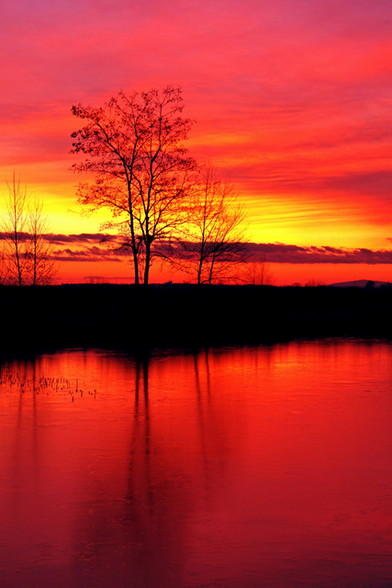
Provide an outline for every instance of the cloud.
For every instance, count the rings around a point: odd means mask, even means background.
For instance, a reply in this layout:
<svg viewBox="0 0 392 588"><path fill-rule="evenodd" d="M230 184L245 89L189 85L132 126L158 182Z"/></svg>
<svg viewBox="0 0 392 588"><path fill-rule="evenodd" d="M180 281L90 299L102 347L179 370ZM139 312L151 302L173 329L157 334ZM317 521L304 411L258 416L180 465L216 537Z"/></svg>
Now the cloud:
<svg viewBox="0 0 392 588"><path fill-rule="evenodd" d="M124 258L129 257L129 253L127 249L123 247L117 236L103 233L82 233L78 234L45 234L41 237L55 248L50 255L51 260L62 262L98 262L102 261L121 262ZM24 242L32 240L32 235L25 232L19 232L19 241ZM5 232L0 232L0 242L12 238L12 234Z"/></svg>
<svg viewBox="0 0 392 588"><path fill-rule="evenodd" d="M338 264L392 264L392 250L383 249L377 250L366 248L340 248L332 246L301 246L293 244L275 243L255 243L247 242L245 247L249 262L261 262L299 264L323 264L327 263ZM52 253L51 259L62 262L98 262L102 261L121 262L130 256L127 248L123 247L117 236L104 233L80 233L78 234L50 234L44 235L44 239L54 245L59 246ZM21 233L20 237L23 242L31 237L28 233ZM169 253L163 242L159 246L162 254ZM9 233L0 232L0 241L9 238ZM171 255L175 254L176 249L170 246L169 251ZM392 242L392 237L387 239ZM176 251L182 251L180 247Z"/></svg>
<svg viewBox="0 0 392 588"><path fill-rule="evenodd" d="M249 262L261 262L295 264L367 264L371 265L386 264L392 264L392 250L384 249L356 248L341 248L328 245L320 246L301 246L293 244L277 243L255 243L249 242L244 245ZM81 233L77 234L46 234L43 238L56 247L51 254L52 259L61 262L122 262L129 257L129 250L121 245L117 236L104 233ZM182 251L181 247L175 248L171 245L168 249L163 241L159 246L161 254L175 254ZM31 237L28 233L20 233L21 241L26 241ZM10 233L0 232L0 242L8 238ZM392 237L387 240L392 242Z"/></svg>
<svg viewBox="0 0 392 588"><path fill-rule="evenodd" d="M374 265L379 264L392 264L392 250L374 250L366 248L358 248L354 249L344 248L339 248L331 246L302 246L290 244L278 243L249 243L242 244L248 263L261 262L293 264L366 264ZM178 256L185 260L188 252L191 248L189 242L183 249L179 242L177 247L173 247L165 248L165 244L160 245L162 253L174 256Z"/></svg>
<svg viewBox="0 0 392 588"><path fill-rule="evenodd" d="M60 234L48 233L41 236L44 240L53 244L85 243L89 244L94 243L114 243L118 242L118 236L105 233L90 233L68 234ZM31 234L24 232L19 232L19 239L22 241L29 240L32 238ZM0 232L0 241L5 240L10 238L11 234L7 232Z"/></svg>
<svg viewBox="0 0 392 588"><path fill-rule="evenodd" d="M103 239L98 239L99 236L102 237L102 235L97 235L95 240L93 235L85 235L81 234L81 239L77 239L78 235L71 235L72 239L68 241L65 239L61 242L73 245L82 243L85 247L73 249L72 247L59 248L53 251L52 258L58 261L87 262L122 262L125 258L129 257L129 253L121 244L114 246L96 245L95 242L101 243ZM50 241L54 244L62 245L58 240L56 241ZM113 242L110 238L109 242Z"/></svg>
<svg viewBox="0 0 392 588"><path fill-rule="evenodd" d="M320 246L301 246L293 244L277 243L255 243L249 242L244 245L250 262L265 261L273 263L308 264L326 263L341 264L392 264L392 250L383 249L377 250L366 248L340 248L328 245ZM119 262L129 257L129 250L118 241L118 236L105 233L80 233L78 234L47 234L43 236L45 240L58 247L53 251L52 258L58 261L68 261L91 262L108 261ZM159 246L162 254L168 253L175 254L176 249L170 246L168 251L163 242ZM21 242L31 238L28 233L20 233ZM9 233L0 232L0 241L9 238ZM392 237L387 240L392 242ZM181 251L180 246L176 251Z"/></svg>
<svg viewBox="0 0 392 588"><path fill-rule="evenodd" d="M362 171L346 173L339 176L334 176L326 178L320 178L318 182L323 188L342 191L357 194L363 194L371 196L390 196L392 183L392 169L378 169L376 170Z"/></svg>
<svg viewBox="0 0 392 588"><path fill-rule="evenodd" d="M105 233L90 233L68 234L56 234L50 233L45 235L44 234L44 239L50 242L55 244L72 243L109 243L119 241L117 236ZM1 232L0 234L0 240L1 238Z"/></svg>
<svg viewBox="0 0 392 588"><path fill-rule="evenodd" d="M392 264L392 250L374 250L363 248L352 249L331 247L332 246L310 246L306 247L294 245L288 245L280 243L247 243L247 250L250 262L264 261L275 263L304 264L323 264L327 263L332 264Z"/></svg>
<svg viewBox="0 0 392 588"><path fill-rule="evenodd" d="M116 263L124 261L115 255L103 254L99 255L91 253L80 251L62 250L64 251L58 251L49 257L51 260L61 262L90 262L99 262L108 261Z"/></svg>
<svg viewBox="0 0 392 588"><path fill-rule="evenodd" d="M338 175L324 176L310 176L300 177L294 173L285 177L281 175L274 178L261 179L260 183L270 187L275 183L275 191L287 192L293 191L298 192L303 191L307 191L313 194L318 192L347 193L356 195L377 196L390 196L392 183L392 169L376 169L365 171L355 171L345 172Z"/></svg>

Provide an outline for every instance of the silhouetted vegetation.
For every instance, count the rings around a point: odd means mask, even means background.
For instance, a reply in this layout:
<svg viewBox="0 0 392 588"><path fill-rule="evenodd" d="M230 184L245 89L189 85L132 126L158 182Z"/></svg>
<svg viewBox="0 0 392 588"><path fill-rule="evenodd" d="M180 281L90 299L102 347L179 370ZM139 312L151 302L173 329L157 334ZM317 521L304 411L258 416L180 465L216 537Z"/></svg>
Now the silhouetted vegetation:
<svg viewBox="0 0 392 588"><path fill-rule="evenodd" d="M172 262L180 267L183 271L196 278L196 284L211 284L231 281L239 278L236 268L247 260L246 248L243 239L243 231L244 211L239 201L233 184L227 180L221 180L212 166L201 169L195 185L189 197L190 217L183 230L184 238L175 243L172 253Z"/></svg>
<svg viewBox="0 0 392 588"><path fill-rule="evenodd" d="M51 257L52 253L52 245L43 237L47 231L47 222L43 212L42 202L30 195L14 174L11 182L7 183L8 191L5 200L5 214L0 220L0 228L2 232L2 239L0 243L0 283L22 286L29 285L35 286L51 284L56 272L56 266Z"/></svg>
<svg viewBox="0 0 392 588"><path fill-rule="evenodd" d="M188 154L182 143L187 137L191 124L190 120L182 117L182 99L180 89L168 87L161 91L153 90L128 96L121 92L101 108L84 107L80 104L72 108L73 114L83 122L84 126L72 134L74 140L72 153L83 154L84 160L74 166L75 171L89 173L95 179L79 186L79 202L92 210L103 208L108 208L116 220L106 226L118 227L124 238L124 246L128 247L132 261L134 282L148 284L152 258L157 255L156 244L178 235L178 230L187 220L189 211L187 199L192 185L190 173L196 166L195 162Z"/></svg>
<svg viewBox="0 0 392 588"><path fill-rule="evenodd" d="M1 341L2 350L79 346L124 347L135 349L164 346L179 347L234 344L253 344L305 337L392 337L392 323L390 311L391 288L373 289L314 287L232 286L168 285L151 286L147 290L125 285L72 285L35 288L0 287L1 307L7 315L12 317L12 326L4 331Z"/></svg>
<svg viewBox="0 0 392 588"><path fill-rule="evenodd" d="M191 157L184 145L193 121L182 116L182 97L180 88L168 87L162 90L151 90L129 96L121 92L99 108L77 105L72 107L72 112L85 125L72 134L73 141L71 153L84 156L74 167L75 171L89 173L89 181L78 186L78 202L90 210L107 209L113 218L101 226L117 230L121 238L117 248L128 252L132 261L133 279L136 285L149 283L150 270L154 257L163 258L191 274L197 283L212 283L233 277L233 267L245 259L241 227L244 215L230 182L219 179L210 166L206 170Z"/></svg>

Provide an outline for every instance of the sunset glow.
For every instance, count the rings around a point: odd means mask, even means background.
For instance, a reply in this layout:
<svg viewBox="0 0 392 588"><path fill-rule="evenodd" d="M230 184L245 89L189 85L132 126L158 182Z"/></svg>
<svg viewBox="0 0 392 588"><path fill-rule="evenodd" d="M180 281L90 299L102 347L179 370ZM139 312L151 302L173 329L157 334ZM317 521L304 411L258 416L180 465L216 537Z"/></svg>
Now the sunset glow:
<svg viewBox="0 0 392 588"><path fill-rule="evenodd" d="M232 0L154 0L143 4L120 0L40 0L35 3L21 0L0 6L2 71L0 157L1 193L6 192L6 181L15 172L31 193L43 199L59 266L58 282L130 281L130 266L126 259L111 254L100 241L101 223L110 218L109 211L84 217L76 198L76 186L82 178L72 172L71 135L81 124L71 113L72 104L99 106L120 90L129 93L172 85L182 87L186 116L196 120L187 145L195 159L212 163L233 181L247 214L246 239L251 245L254 260L267 260L274 284L325 283L359 279L392 281L392 255L390 219L392 215L392 137L391 130L392 6L380 0L333 1L315 0L236 1ZM184 281L187 277L155 264L151 281Z"/></svg>

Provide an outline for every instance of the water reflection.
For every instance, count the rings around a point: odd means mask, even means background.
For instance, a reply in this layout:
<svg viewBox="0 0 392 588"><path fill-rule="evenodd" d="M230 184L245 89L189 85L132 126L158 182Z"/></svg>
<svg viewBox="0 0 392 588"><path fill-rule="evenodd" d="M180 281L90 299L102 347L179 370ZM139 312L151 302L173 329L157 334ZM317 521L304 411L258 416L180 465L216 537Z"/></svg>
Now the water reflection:
<svg viewBox="0 0 392 588"><path fill-rule="evenodd" d="M327 343L296 343L266 347L208 351L187 354L132 358L122 354L93 351L73 351L2 363L0 374L0 525L2 530L0 568L2 587L89 587L303 586L387 586L391 584L392 506L390 489L392 480L391 375L392 347L386 343L331 342Z"/></svg>

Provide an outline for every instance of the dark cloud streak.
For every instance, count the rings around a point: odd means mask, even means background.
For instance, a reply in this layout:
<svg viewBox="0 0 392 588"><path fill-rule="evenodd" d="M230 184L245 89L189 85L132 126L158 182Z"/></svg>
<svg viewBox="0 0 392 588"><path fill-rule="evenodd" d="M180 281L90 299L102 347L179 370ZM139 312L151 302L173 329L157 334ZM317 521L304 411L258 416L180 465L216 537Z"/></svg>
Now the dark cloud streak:
<svg viewBox="0 0 392 588"><path fill-rule="evenodd" d="M301 246L292 244L276 243L246 243L246 249L250 262L265 261L272 263L305 264L368 264L372 265L381 264L392 264L392 250L385 249L375 250L364 248L338 248L331 246ZM95 262L106 261L121 262L129 256L127 249L121 246L116 235L97 233L83 233L79 234L48 234L44 236L47 241L57 246L52 255L52 259L61 262ZM4 240L10 235L0 231L0 241ZM22 240L30 239L28 233L22 233ZM160 247L162 254L167 251L163 242ZM171 254L175 253L176 249L170 248ZM178 247L177 251L179 255L182 248ZM387 240L392 242L392 237Z"/></svg>
<svg viewBox="0 0 392 588"><path fill-rule="evenodd" d="M346 248L337 248L329 246L315 247L317 246L306 246L289 245L278 243L261 243L257 244L249 243L247 249L252 261L267 261L273 263L308 264L323 264L327 263L338 264L392 264L392 250L374 250L363 248L350 249Z"/></svg>

